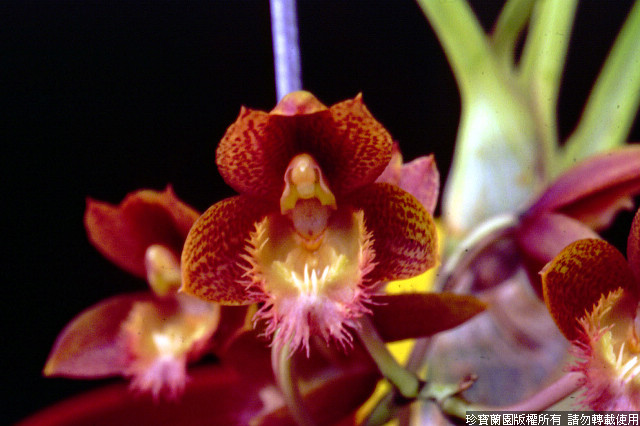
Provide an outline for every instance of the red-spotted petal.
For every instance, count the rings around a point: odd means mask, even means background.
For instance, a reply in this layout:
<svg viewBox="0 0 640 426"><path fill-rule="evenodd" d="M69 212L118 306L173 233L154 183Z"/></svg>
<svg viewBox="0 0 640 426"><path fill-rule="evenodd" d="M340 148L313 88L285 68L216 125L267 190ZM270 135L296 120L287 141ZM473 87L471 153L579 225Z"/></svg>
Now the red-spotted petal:
<svg viewBox="0 0 640 426"><path fill-rule="evenodd" d="M276 120L266 112L254 110L242 107L239 115L235 122L230 126L221 141L216 152L216 161L220 173L226 183L241 193L263 198L274 198L280 196L284 183L284 172L290 160L297 152L294 142L296 137L293 123L295 117L283 118L283 120Z"/></svg>
<svg viewBox="0 0 640 426"><path fill-rule="evenodd" d="M430 215L414 196L393 185L385 183L374 183L351 193L348 200L355 208L364 210L365 220L365 227L373 234L373 244L376 266L366 278L372 283L412 277L421 273L434 266L437 260L437 235L435 223Z"/></svg>
<svg viewBox="0 0 640 426"><path fill-rule="evenodd" d="M122 322L126 319L133 305L138 302L148 301L152 299L150 292L117 296L102 301L86 310L73 319L58 336L47 361L43 372L47 376L57 376L94 378L122 374L128 365L126 349L119 337Z"/></svg>
<svg viewBox="0 0 640 426"><path fill-rule="evenodd" d="M584 239L575 242L564 248L541 272L542 278L544 299L551 314L559 328L568 339L573 340L579 337L579 328L577 320L592 310L601 297L620 287L627 290L635 292L636 286L632 271L623 255L613 246L604 240L594 239Z"/></svg>
<svg viewBox="0 0 640 426"><path fill-rule="evenodd" d="M638 209L633 220L627 243L627 256L629 264L635 275L637 281L640 285L640 209Z"/></svg>
<svg viewBox="0 0 640 426"><path fill-rule="evenodd" d="M186 236L194 222L199 217L199 213L178 199L169 185L163 192L148 190L141 190L130 194L117 206L104 202L88 199L84 219L85 227L90 241L108 259L129 272L142 278L146 278L144 259L147 248L154 244L160 244L179 254Z"/></svg>
<svg viewBox="0 0 640 426"><path fill-rule="evenodd" d="M580 221L561 214L553 213L545 213L531 217L525 217L520 225L516 228L515 239L522 256L519 258L523 261L529 275L531 284L540 297L542 297L542 289L539 271L559 253L564 247L577 240L589 238L599 238L598 234Z"/></svg>
<svg viewBox="0 0 640 426"><path fill-rule="evenodd" d="M248 265L240 255L244 254L250 232L254 230L256 221L278 207L263 201L244 196L236 196L219 202L210 207L195 223L187 237L182 254L182 291L209 301L218 302L222 304L237 305L251 303L252 297L247 293L246 286L242 284L243 276Z"/></svg>
<svg viewBox="0 0 640 426"><path fill-rule="evenodd" d="M577 165L558 178L543 194L529 210L529 214L536 215L546 211L556 211L575 218L595 228L599 228L607 225L621 208L628 208L632 206L630 196L640 193L640 145L631 145L623 148L595 156Z"/></svg>
<svg viewBox="0 0 640 426"><path fill-rule="evenodd" d="M361 96L337 104L328 109L308 92L295 92L288 95L269 113L243 108L235 123L230 126L217 149L216 161L223 179L238 192L262 198L275 198L281 195L285 170L293 156L299 153L309 153L317 161L330 184L332 190L338 194L347 193L360 186L373 182L383 170L390 159L392 142L391 137L381 124L375 120L362 102Z"/></svg>
<svg viewBox="0 0 640 426"><path fill-rule="evenodd" d="M312 131L304 133L309 139L310 153L316 158L329 180L336 195L349 193L357 188L373 182L382 172L391 158L392 142L391 136L383 126L372 115L362 101L362 97L359 93L355 98L343 101L330 107L331 119L331 125L327 127L326 133Z"/></svg>
<svg viewBox="0 0 640 426"><path fill-rule="evenodd" d="M411 338L427 337L458 326L484 310L487 306L475 297L468 295L458 295L450 293L405 293L407 294L375 296L372 300L374 304L370 307L373 313L372 319L378 332L385 341L389 342Z"/></svg>

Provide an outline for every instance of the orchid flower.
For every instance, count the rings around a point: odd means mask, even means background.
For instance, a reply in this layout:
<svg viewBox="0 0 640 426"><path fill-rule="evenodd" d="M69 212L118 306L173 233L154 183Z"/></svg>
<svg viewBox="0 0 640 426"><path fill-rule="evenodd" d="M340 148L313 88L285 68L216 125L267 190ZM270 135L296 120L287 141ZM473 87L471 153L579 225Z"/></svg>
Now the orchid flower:
<svg viewBox="0 0 640 426"><path fill-rule="evenodd" d="M140 392L149 392L156 398L163 397L174 399L183 391L187 378L187 362L199 358L208 346L208 341L217 329L220 318L220 307L177 292L180 286L180 269L178 259L182 242L199 213L177 199L170 186L164 191L141 190L131 194L118 206L88 199L85 217L85 225L89 238L96 248L117 265L137 276L147 279L151 291L110 297L89 308L70 322L58 337L44 368L44 375L83 378L95 378L116 375L131 377L131 388Z"/></svg>
<svg viewBox="0 0 640 426"><path fill-rule="evenodd" d="M264 303L255 318L267 322L266 334L274 334L274 346L289 344L292 351L303 346L308 353L310 336L317 335L345 346L352 344L349 329L358 328L358 319L370 311L366 305L382 282L419 275L435 264L437 255L435 225L431 216L413 196L393 185L375 182L391 158L392 138L367 110L360 95L327 108L308 92L295 92L285 96L270 113L243 108L236 122L228 129L217 150L216 162L225 181L242 194L215 204L196 221L187 238L182 256L183 291L209 301L225 304Z"/></svg>
<svg viewBox="0 0 640 426"><path fill-rule="evenodd" d="M616 410L635 411L640 410L640 346L638 314L640 307L640 209L635 214L627 244L627 260L611 243L598 239L585 239L574 242L563 249L560 254L541 271L545 302L558 327L567 338L573 342L572 349L577 361L571 368L582 373L584 386L583 403L594 410Z"/></svg>

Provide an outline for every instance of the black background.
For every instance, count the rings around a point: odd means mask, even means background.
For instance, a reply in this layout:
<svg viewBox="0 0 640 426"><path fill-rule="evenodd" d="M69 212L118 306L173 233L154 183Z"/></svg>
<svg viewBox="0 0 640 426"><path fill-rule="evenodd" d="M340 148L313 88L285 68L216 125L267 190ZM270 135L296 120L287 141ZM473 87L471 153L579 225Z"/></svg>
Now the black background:
<svg viewBox="0 0 640 426"><path fill-rule="evenodd" d="M142 187L160 189L171 182L180 197L200 210L233 193L220 179L214 163L214 150L225 129L235 118L241 105L268 110L275 106L268 2L264 0L154 1L20 1L3 1L0 10L0 89L2 93L2 206L5 213L2 257L3 301L2 388L8 391L0 405L5 411L0 417L11 422L60 399L105 382L40 378L40 372L56 335L76 313L101 299L119 293L144 289L145 284L125 274L100 256L86 240L82 220L86 195L117 204L127 193ZM459 100L454 81L441 48L417 5L411 0L299 0L299 11L304 87L328 105L363 92L366 105L400 143L407 159L434 151L444 179L451 157L459 113ZM560 100L561 133L565 137L573 127L594 78L632 2L591 0L580 3ZM502 2L477 0L471 3L489 30ZM623 214L618 227L628 230L631 214ZM638 141L640 133L636 123L632 138Z"/></svg>

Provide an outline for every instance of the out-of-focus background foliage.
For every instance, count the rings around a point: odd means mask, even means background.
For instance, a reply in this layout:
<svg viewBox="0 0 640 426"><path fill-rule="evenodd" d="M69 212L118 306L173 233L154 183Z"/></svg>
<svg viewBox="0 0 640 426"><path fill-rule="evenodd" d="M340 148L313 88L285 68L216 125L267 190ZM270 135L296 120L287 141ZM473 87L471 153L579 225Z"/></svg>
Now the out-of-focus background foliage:
<svg viewBox="0 0 640 426"><path fill-rule="evenodd" d="M2 257L4 335L2 339L3 388L9 394L3 399L1 419L12 422L46 405L102 383L40 378L40 371L56 335L73 316L100 299L119 293L144 289L144 285L108 263L87 242L82 224L85 196L117 203L130 191L143 187L161 189L170 182L179 196L201 210L233 192L222 181L214 165L214 149L227 126L235 119L241 105L269 110L275 103L268 4L267 0L173 1L37 1L9 0L0 5L0 74L2 107L2 206L5 214ZM451 157L459 112L459 101L455 83L436 37L413 0L374 1L298 0L304 86L328 105L361 92L369 108L400 143L407 159L434 151L444 180ZM567 135L576 121L591 84L632 2L584 0L579 6L559 103L561 138ZM471 3L488 31L500 8L502 0L476 0ZM607 236L626 235L632 215L624 213ZM640 141L637 122L631 136Z"/></svg>

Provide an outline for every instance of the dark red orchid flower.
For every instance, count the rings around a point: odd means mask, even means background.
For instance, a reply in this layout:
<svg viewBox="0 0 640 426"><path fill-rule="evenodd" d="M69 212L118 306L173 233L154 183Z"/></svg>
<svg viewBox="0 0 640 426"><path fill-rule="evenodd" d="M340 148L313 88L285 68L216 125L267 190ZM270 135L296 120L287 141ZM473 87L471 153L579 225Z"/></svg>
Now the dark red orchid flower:
<svg viewBox="0 0 640 426"><path fill-rule="evenodd" d="M139 190L130 194L117 206L88 198L84 219L85 227L89 240L105 257L123 269L143 279L147 279L147 269L145 265L145 255L149 246L158 245L165 247L179 257L188 231L201 214L178 198L170 185L162 192L151 190Z"/></svg>
<svg viewBox="0 0 640 426"><path fill-rule="evenodd" d="M89 308L72 320L58 336L44 369L44 375L83 378L95 378L120 375L132 378L131 388L143 392L149 392L155 397L176 398L185 387L187 362L199 358L204 352L220 321L220 307L177 292L180 286L179 252L186 234L198 215L195 210L178 200L170 186L164 191L141 190L131 194L118 206L88 199L85 217L85 226L90 240L105 256L124 269L136 275L147 279L152 291L111 297Z"/></svg>
<svg viewBox="0 0 640 426"><path fill-rule="evenodd" d="M263 302L257 318L266 320L268 334L276 333L273 341L276 346L288 343L292 350L302 346L308 349L309 336L318 335L347 345L352 340L347 328L358 327L357 319L368 312L367 304L381 282L415 276L434 266L437 257L435 225L430 215L415 197L391 184L374 182L391 160L392 137L371 115L359 96L327 108L307 91L288 94L270 113L243 108L236 122L228 129L217 150L216 162L225 181L241 194L214 204L198 219L188 235L182 255L183 291L213 302L235 305Z"/></svg>
<svg viewBox="0 0 640 426"><path fill-rule="evenodd" d="M638 210L633 221L627 247L627 259L612 245L602 239L587 239L579 240L567 246L541 271L545 301L551 314L559 328L568 339L574 341L573 352L579 361L572 368L583 373L585 386L584 403L594 410L614 410L635 411L640 410L640 304L640 210Z"/></svg>

